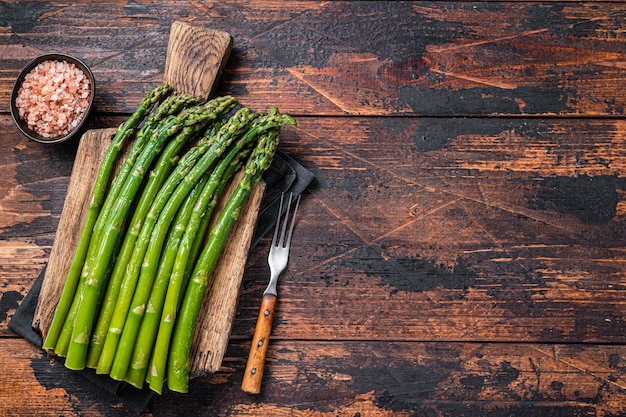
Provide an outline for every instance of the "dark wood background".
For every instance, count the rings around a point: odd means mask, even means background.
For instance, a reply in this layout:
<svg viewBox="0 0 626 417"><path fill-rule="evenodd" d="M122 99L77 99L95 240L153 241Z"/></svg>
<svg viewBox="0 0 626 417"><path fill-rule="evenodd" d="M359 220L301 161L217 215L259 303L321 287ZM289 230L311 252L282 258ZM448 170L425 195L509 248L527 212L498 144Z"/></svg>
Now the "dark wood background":
<svg viewBox="0 0 626 417"><path fill-rule="evenodd" d="M220 373L193 381L189 395L167 393L152 400L142 415L283 416L626 416L626 2L492 2L192 1L0 2L0 257L0 415L131 415L123 405L86 383L6 327L47 260L66 193L77 142L46 146L23 139L11 121L7 101L17 73L32 58L45 52L66 52L88 62L97 80L95 111L88 124L93 128L117 126L134 108L145 93L161 81L170 26L174 19L225 30L234 37L234 47L217 92L235 94L243 104L262 111L272 104L297 118L299 127L284 129L280 147L316 174L316 181L302 201L289 267L279 283L280 297L261 396L248 396L239 389L261 294L267 282L267 237L250 254L227 355Z"/></svg>

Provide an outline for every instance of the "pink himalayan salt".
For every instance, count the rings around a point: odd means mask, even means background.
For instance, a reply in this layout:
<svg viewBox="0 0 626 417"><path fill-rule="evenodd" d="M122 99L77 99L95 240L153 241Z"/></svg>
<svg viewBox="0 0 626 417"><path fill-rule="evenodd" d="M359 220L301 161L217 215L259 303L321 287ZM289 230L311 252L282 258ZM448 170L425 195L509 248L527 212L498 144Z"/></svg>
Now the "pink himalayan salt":
<svg viewBox="0 0 626 417"><path fill-rule="evenodd" d="M41 63L26 75L17 95L16 102L20 118L27 122L28 127L46 138L54 138L64 136L76 128L84 116L89 105L90 91L90 82L83 72L72 63L48 60Z"/></svg>

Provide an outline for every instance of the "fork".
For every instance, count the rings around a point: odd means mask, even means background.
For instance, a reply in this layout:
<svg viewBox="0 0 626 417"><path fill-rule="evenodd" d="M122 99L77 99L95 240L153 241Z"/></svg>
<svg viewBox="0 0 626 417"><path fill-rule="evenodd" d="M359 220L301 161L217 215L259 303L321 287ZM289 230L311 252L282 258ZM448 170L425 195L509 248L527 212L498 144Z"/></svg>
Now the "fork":
<svg viewBox="0 0 626 417"><path fill-rule="evenodd" d="M258 316L241 388L245 392L252 394L260 393L262 379L269 342L273 318L277 300L277 282L280 275L287 266L291 240L300 199L300 194L296 201L288 232L287 228L292 198L292 194L290 194L281 228L281 216L284 200L284 193L281 197L277 220L268 257L268 262L270 269L270 281L264 292Z"/></svg>

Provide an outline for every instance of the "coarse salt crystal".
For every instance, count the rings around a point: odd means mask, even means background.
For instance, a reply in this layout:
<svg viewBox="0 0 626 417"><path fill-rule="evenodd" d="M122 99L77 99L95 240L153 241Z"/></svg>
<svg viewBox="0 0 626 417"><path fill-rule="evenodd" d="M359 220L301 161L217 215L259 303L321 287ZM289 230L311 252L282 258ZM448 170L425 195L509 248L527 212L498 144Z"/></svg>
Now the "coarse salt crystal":
<svg viewBox="0 0 626 417"><path fill-rule="evenodd" d="M29 128L46 138L53 138L65 135L77 126L84 116L88 106L88 98L91 92L90 82L83 72L73 64L65 61L44 61L38 65L26 75L15 100L19 116L27 122Z"/></svg>

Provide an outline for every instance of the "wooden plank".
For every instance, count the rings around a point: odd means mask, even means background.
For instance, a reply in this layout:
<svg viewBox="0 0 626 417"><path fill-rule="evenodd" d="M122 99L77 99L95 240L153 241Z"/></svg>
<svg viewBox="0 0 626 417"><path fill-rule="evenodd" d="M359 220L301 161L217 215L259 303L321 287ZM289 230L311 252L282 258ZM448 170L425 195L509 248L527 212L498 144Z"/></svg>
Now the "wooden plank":
<svg viewBox="0 0 626 417"><path fill-rule="evenodd" d="M626 7L622 2L426 2L359 3L345 2L266 2L262 4L225 1L210 7L179 0L165 3L77 2L69 6L61 2L34 2L19 6L9 3L6 7L6 29L0 33L3 42L0 64L0 97L5 98L0 111L7 111L8 96L19 67L36 54L60 49L79 56L92 66L98 83L96 110L103 112L131 112L147 89L162 80L170 22L181 15L196 25L224 29L240 39L218 93L234 93L252 108L263 110L271 104L290 114L363 115L571 115L621 116L626 104L626 77L623 60L624 40L621 33ZM37 16L26 24L9 24L23 21L20 16Z"/></svg>
<svg viewBox="0 0 626 417"><path fill-rule="evenodd" d="M606 346L523 344L394 343L370 341L364 342L313 342L276 340L270 346L262 397L246 395L239 390L248 342L231 343L224 367L210 378L199 378L192 381L189 392L182 402L180 396L168 393L154 397L142 414L148 416L155 413L166 416L198 414L206 415L277 416L302 416L371 415L382 416L443 415L468 416L489 414L496 417L514 415L621 415L626 413L624 351L622 346ZM9 372L0 373L0 414L10 416L61 415L126 416L129 412L120 403L92 385L80 375L68 370L23 340L2 338L0 342L0 359Z"/></svg>

